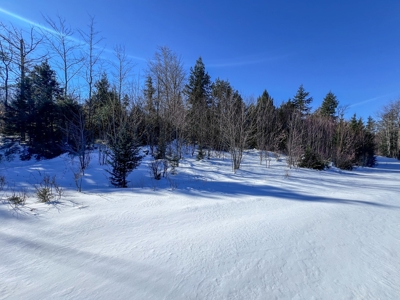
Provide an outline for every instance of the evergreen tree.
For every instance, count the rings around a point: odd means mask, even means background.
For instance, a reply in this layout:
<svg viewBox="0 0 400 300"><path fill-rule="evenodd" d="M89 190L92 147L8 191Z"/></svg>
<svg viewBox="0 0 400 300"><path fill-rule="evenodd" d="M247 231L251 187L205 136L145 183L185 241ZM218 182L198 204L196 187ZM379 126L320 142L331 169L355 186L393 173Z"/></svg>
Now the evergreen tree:
<svg viewBox="0 0 400 300"><path fill-rule="evenodd" d="M370 123L371 119L373 121L371 117L368 117L368 122L366 127L366 131L364 135L364 139L363 160L363 165L368 167L372 167L375 166L376 162L375 152L377 147L377 145L375 141L375 134L374 129L371 128L372 124Z"/></svg>
<svg viewBox="0 0 400 300"><path fill-rule="evenodd" d="M287 140L289 135L289 125L296 111L293 103L291 99L287 99L289 100L286 102L282 102L280 106L277 110L277 125L280 129L279 135L280 136L276 137L277 141L277 150L284 152L286 149Z"/></svg>
<svg viewBox="0 0 400 300"><path fill-rule="evenodd" d="M374 133L370 131L371 126L372 118L369 118L369 123L365 126L362 118L357 119L356 114L354 114L350 121L350 126L352 133L352 144L354 151L354 157L353 164L361 166L366 166L371 167L375 165L375 149L376 147L375 142Z"/></svg>
<svg viewBox="0 0 400 300"><path fill-rule="evenodd" d="M357 117L355 113L350 120L350 127L352 131L352 137L353 135L352 141L354 152L354 157L353 164L357 164L356 165L360 164L361 159L363 154L363 133L364 125L362 119L362 118L357 119Z"/></svg>
<svg viewBox="0 0 400 300"><path fill-rule="evenodd" d="M35 66L32 71L25 76L15 97L6 110L6 116L7 132L21 135L21 140L24 141L28 138L28 144L32 152L37 155L37 158L51 158L61 153L62 134L60 126L61 116L60 104L62 101L62 90L55 78L55 73L50 67L47 60L40 65Z"/></svg>
<svg viewBox="0 0 400 300"><path fill-rule="evenodd" d="M203 148L208 141L209 144L210 122L209 123L210 115L209 109L211 105L211 82L209 74L205 70L205 66L201 57L196 62L194 68L190 68L189 82L185 87L185 93L188 97L189 111L189 127L190 137L193 143L197 143L199 147L199 153L198 155L200 159L204 157Z"/></svg>
<svg viewBox="0 0 400 300"><path fill-rule="evenodd" d="M147 76L143 93L144 93L145 103L144 107L145 113L145 130L146 142L150 147L151 154L153 155L155 149L154 149L158 142L159 132L159 102L154 98L155 90L153 85L153 81L151 76Z"/></svg>
<svg viewBox="0 0 400 300"><path fill-rule="evenodd" d="M323 100L322 104L320 108L320 114L323 116L327 116L334 117L339 103L336 96L330 91L328 93Z"/></svg>
<svg viewBox="0 0 400 300"><path fill-rule="evenodd" d="M28 123L28 115L29 111L28 106L28 102L30 102L31 97L30 93L31 89L31 83L30 79L25 77L23 81L18 82L18 88L16 93L12 100L5 106L4 125L4 132L9 135L16 135L20 136L22 142L25 142L26 138ZM26 92L21 93L22 89Z"/></svg>
<svg viewBox="0 0 400 300"><path fill-rule="evenodd" d="M376 123L374 119L370 116L369 115L367 122L366 128L367 132L372 133L370 134L375 134L376 130Z"/></svg>
<svg viewBox="0 0 400 300"><path fill-rule="evenodd" d="M110 147L112 151L109 162L113 170L109 171L110 176L110 183L116 187L126 188L128 183L127 177L134 169L138 167L142 158L139 154L140 148L137 143L127 124L124 124L119 128L117 136L111 137Z"/></svg>
<svg viewBox="0 0 400 300"><path fill-rule="evenodd" d="M267 110L273 107L273 99L266 90L264 90L261 96L257 98L257 110L265 112L265 110Z"/></svg>
<svg viewBox="0 0 400 300"><path fill-rule="evenodd" d="M257 149L261 150L260 155L260 164L262 161L263 151L270 150L274 147L273 142L273 133L275 125L275 108L273 103L273 99L265 89L263 93L260 97L258 97L256 105L254 109L254 113L255 115L250 118L253 123L252 128L254 132L255 143L254 143Z"/></svg>
<svg viewBox="0 0 400 300"><path fill-rule="evenodd" d="M125 109L119 99L116 89L111 87L106 73L103 73L101 78L95 84L95 90L91 100L87 102L88 116L88 126L93 135L92 138L92 143L97 139L105 140L107 131L112 123L117 123L120 121L114 116L119 116Z"/></svg>
<svg viewBox="0 0 400 300"><path fill-rule="evenodd" d="M62 100L63 92L55 78L56 76L55 71L52 70L47 62L47 61L38 66L35 66L33 71L29 74L32 84L32 89L31 96L33 101L34 109L32 116L31 126L28 132L34 148L34 152L46 158L53 157L60 154L61 152L62 133L59 125L60 125L61 112L59 106Z"/></svg>
<svg viewBox="0 0 400 300"><path fill-rule="evenodd" d="M223 138L224 133L223 130L223 121L222 116L225 116L227 112L225 108L230 106L227 102L232 98L234 93L233 89L228 81L217 78L212 85L212 103L210 111L210 132L212 144L213 149L220 151L227 151L229 150Z"/></svg>
<svg viewBox="0 0 400 300"><path fill-rule="evenodd" d="M311 108L310 104L312 103L313 99L312 97L308 97L310 92L306 92L302 84L300 86L297 92L292 101L291 101L295 109L299 111L304 115L310 114Z"/></svg>

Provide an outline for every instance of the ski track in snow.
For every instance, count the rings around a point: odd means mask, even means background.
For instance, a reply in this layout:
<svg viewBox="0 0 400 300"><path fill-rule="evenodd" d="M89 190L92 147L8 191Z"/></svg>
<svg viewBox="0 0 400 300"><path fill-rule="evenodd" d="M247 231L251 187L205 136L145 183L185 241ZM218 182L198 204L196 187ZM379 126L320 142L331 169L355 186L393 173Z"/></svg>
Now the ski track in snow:
<svg viewBox="0 0 400 300"><path fill-rule="evenodd" d="M31 195L25 208L15 211L3 203L0 207L0 299L400 299L400 161L380 157L376 168L359 168L351 172L332 169L323 172L301 169L290 170L287 179L285 163L272 160L270 169L260 165L257 151L247 151L240 171L233 175L228 158L197 161L189 157L181 162L177 175L169 177L178 188L172 189L168 180L155 181L149 178L148 156L129 178L133 187L122 190L109 187L103 167L98 165L94 156L85 178L82 194L75 192L71 168L66 156L47 161L11 162L3 163L1 172L12 186L23 186L33 195L32 184L37 183L43 173L57 174L57 180L66 190L65 197L56 204L39 204Z"/></svg>

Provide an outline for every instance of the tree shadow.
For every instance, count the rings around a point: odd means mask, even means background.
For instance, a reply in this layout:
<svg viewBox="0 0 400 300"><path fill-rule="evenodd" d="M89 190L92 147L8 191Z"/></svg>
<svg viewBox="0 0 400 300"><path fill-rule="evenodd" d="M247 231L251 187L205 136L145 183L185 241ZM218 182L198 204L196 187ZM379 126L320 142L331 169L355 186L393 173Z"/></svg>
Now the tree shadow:
<svg viewBox="0 0 400 300"><path fill-rule="evenodd" d="M303 194L291 191L291 190L274 186L262 185L258 185L250 186L246 184L234 182L207 181L202 188L197 187L194 190L191 186L185 189L177 189L178 193L189 195L195 191L195 197L211 198L220 199L222 195L230 197L246 196L259 197L265 197L267 202L267 197L278 198L284 200L292 201L311 202L336 204L359 205L365 205L389 209L400 209L400 206L396 206L369 201L336 198L310 195L311 194Z"/></svg>
<svg viewBox="0 0 400 300"><path fill-rule="evenodd" d="M23 249L31 255L37 256L41 263L45 263L50 260L58 265L77 271L72 274L80 274L85 277L84 273L89 273L95 277L103 280L101 285L108 284L111 286L118 284L131 291L136 290L135 293L139 292L137 287L142 287L144 293L152 294L152 297L158 298L169 291L170 287L167 284L167 279L177 275L165 269L158 267L154 264L147 264L145 263L118 257L112 257L104 254L91 252L76 248L71 247L61 243L57 244L37 239L32 240L21 236L15 236L0 231L0 240L3 247L13 246L18 245L19 249ZM12 261L17 257L12 254L14 259L7 258L7 252L3 258L6 261ZM80 278L71 279L78 284L81 283ZM59 282L60 286L65 283ZM65 286L59 288L64 290ZM38 287L32 287L33 290ZM88 287L89 292L91 287Z"/></svg>

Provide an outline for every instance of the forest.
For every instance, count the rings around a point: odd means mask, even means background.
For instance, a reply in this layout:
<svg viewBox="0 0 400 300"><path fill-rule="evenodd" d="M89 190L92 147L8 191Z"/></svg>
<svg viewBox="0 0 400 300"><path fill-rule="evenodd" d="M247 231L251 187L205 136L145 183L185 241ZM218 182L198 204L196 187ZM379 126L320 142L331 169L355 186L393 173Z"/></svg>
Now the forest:
<svg viewBox="0 0 400 300"><path fill-rule="evenodd" d="M266 91L254 91L260 94L255 98L242 95L225 78L212 80L201 57L187 71L180 56L167 46L157 48L153 57L148 60L143 78L132 80L134 65L122 45L115 46L113 59L104 59L101 35L96 31L94 18L90 16L86 30L74 30L61 16L54 19L45 17L46 26L52 30L33 27L28 30L0 22L0 64L1 132L5 153L17 153L21 160L48 159L67 153L79 158L80 168L77 177L82 177L90 161L90 153L97 150L100 164L110 166L110 183L117 187L127 187L127 175L139 165L142 157L141 148L146 145L153 158L152 167L154 179L160 179L165 169L178 167L184 151L188 151L199 160L210 159L229 152L233 173L240 168L245 149L258 149L260 164L268 167L269 159L268 153L274 153L275 157L285 156L288 167L323 170L332 165L349 171L355 166L374 167L376 155L400 159L400 99L380 108L379 115L364 120L355 115L350 119L345 119L345 111L333 91L328 91L319 108L312 110L313 98L301 83L291 99L279 103Z"/></svg>

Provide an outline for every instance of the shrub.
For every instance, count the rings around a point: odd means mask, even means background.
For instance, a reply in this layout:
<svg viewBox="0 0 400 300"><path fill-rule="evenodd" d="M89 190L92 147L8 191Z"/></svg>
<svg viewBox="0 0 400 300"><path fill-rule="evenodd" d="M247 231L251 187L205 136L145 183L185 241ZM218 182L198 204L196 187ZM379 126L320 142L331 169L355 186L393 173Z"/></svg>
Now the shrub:
<svg viewBox="0 0 400 300"><path fill-rule="evenodd" d="M338 168L343 170L347 170L351 171L353 169L354 161L354 155L350 154L343 153L339 153L339 155L337 155L334 161L334 165Z"/></svg>
<svg viewBox="0 0 400 300"><path fill-rule="evenodd" d="M151 175L154 179L159 180L161 179L161 169L163 164L163 160L159 160L157 159L150 162L149 167Z"/></svg>
<svg viewBox="0 0 400 300"><path fill-rule="evenodd" d="M12 192L12 194L11 195L7 197L7 199L12 206L23 205L25 205L26 201L27 195L25 191L21 191L17 192Z"/></svg>
<svg viewBox="0 0 400 300"><path fill-rule="evenodd" d="M42 180L39 184L35 185L36 195L40 202L46 203L52 201L58 201L56 200L62 199L61 198L63 194L63 189L57 184L56 180L56 176L51 177L48 175L44 175Z"/></svg>
<svg viewBox="0 0 400 300"><path fill-rule="evenodd" d="M5 151L4 152L4 156L7 161L11 161L14 160L15 156L19 151L19 147L18 144L12 142L6 144L2 147Z"/></svg>
<svg viewBox="0 0 400 300"><path fill-rule="evenodd" d="M316 153L314 152L309 148L308 148L302 158L299 164L299 167L304 168L314 169L317 170L323 170L327 167L327 163L323 161L321 157Z"/></svg>
<svg viewBox="0 0 400 300"><path fill-rule="evenodd" d="M203 160L205 156L205 155L202 148L201 147L198 151L197 155L196 156L196 160Z"/></svg>
<svg viewBox="0 0 400 300"><path fill-rule="evenodd" d="M6 185L7 184L6 179L4 175L0 175L0 191L2 191Z"/></svg>

